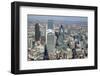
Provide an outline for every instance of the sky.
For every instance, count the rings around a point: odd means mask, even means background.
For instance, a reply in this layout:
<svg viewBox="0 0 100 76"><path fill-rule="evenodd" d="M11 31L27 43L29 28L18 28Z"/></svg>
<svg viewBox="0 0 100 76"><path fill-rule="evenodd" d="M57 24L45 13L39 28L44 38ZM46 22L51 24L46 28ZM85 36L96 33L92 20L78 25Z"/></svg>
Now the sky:
<svg viewBox="0 0 100 76"><path fill-rule="evenodd" d="M47 22L49 20L53 20L55 22L61 22L66 24L70 24L74 23L79 24L87 24L88 18L89 17L85 17L75 16L57 16L43 15L34 15L30 14L32 15L28 15L28 22L33 22L37 21L42 22Z"/></svg>

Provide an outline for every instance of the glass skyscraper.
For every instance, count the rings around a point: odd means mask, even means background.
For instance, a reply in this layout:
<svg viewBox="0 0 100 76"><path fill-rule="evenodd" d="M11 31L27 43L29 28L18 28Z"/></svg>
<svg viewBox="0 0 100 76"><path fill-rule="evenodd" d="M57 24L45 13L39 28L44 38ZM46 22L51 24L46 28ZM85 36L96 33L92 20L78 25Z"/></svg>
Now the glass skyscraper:
<svg viewBox="0 0 100 76"><path fill-rule="evenodd" d="M47 36L47 47L48 51L54 51L55 47L55 35L52 33L48 33Z"/></svg>
<svg viewBox="0 0 100 76"><path fill-rule="evenodd" d="M58 45L61 46L64 44L64 29L62 25L61 26L59 29L59 33L58 40Z"/></svg>
<svg viewBox="0 0 100 76"><path fill-rule="evenodd" d="M55 42L56 44L55 39L55 33L53 31L54 31L53 28L53 20L48 20L48 29L52 31L50 31L48 32L47 35L47 48L49 52L52 51L54 51L55 47Z"/></svg>
<svg viewBox="0 0 100 76"><path fill-rule="evenodd" d="M63 49L64 51L67 47L65 43L64 42L64 35L65 31L64 33L64 27L61 25L59 29L59 35L57 41L58 47L57 45L58 50Z"/></svg>
<svg viewBox="0 0 100 76"><path fill-rule="evenodd" d="M53 20L48 20L48 29L53 29Z"/></svg>
<svg viewBox="0 0 100 76"><path fill-rule="evenodd" d="M35 26L35 41L39 41L40 39L40 27L38 23L36 23Z"/></svg>

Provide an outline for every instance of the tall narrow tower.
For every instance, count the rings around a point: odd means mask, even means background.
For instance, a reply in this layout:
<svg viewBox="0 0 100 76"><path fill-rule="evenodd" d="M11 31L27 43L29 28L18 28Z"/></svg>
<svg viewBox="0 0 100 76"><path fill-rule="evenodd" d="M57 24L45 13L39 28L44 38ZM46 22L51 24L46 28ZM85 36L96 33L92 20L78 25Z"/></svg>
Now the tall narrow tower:
<svg viewBox="0 0 100 76"><path fill-rule="evenodd" d="M35 26L35 41L39 41L40 39L40 27L38 23L36 23Z"/></svg>
<svg viewBox="0 0 100 76"><path fill-rule="evenodd" d="M48 20L48 27L47 31L48 29L47 38L47 48L48 52L53 52L55 48L55 35L53 25L53 20Z"/></svg>

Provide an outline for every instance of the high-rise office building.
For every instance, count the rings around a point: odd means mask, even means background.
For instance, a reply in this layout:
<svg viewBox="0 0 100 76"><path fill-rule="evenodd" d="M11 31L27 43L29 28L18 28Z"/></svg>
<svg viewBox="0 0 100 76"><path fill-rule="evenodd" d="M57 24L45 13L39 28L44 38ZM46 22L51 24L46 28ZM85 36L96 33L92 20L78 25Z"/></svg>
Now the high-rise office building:
<svg viewBox="0 0 100 76"><path fill-rule="evenodd" d="M64 29L62 25L61 26L59 29L59 34L58 41L58 45L63 45L64 43Z"/></svg>
<svg viewBox="0 0 100 76"><path fill-rule="evenodd" d="M32 38L28 38L28 48L32 48L32 41L33 39Z"/></svg>
<svg viewBox="0 0 100 76"><path fill-rule="evenodd" d="M40 27L38 23L36 23L35 26L35 41L39 41L40 39Z"/></svg>
<svg viewBox="0 0 100 76"><path fill-rule="evenodd" d="M56 42L54 33L48 33L47 36L47 48L49 52L52 51L54 51L55 47L55 44Z"/></svg>
<svg viewBox="0 0 100 76"><path fill-rule="evenodd" d="M61 25L59 29L59 35L57 41L57 45L59 49L64 49L64 51L67 47L67 46L64 42L64 36L65 32L64 31L64 27Z"/></svg>
<svg viewBox="0 0 100 76"><path fill-rule="evenodd" d="M48 29L53 29L53 20L48 20Z"/></svg>
<svg viewBox="0 0 100 76"><path fill-rule="evenodd" d="M34 46L34 42L35 40L34 35L36 35L32 32L28 32L28 48L33 48Z"/></svg>
<svg viewBox="0 0 100 76"><path fill-rule="evenodd" d="M53 28L54 30L53 25L53 20L48 20L48 26L47 30L48 28L47 39L47 46L48 52L50 52L54 51L55 47L55 42L56 44L55 39L55 34Z"/></svg>

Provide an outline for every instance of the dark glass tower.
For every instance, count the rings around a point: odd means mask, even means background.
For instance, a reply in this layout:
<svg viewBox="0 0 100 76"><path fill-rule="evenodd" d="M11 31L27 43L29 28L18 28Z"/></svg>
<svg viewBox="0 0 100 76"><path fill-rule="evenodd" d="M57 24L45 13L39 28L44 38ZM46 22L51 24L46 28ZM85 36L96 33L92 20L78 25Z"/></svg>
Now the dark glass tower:
<svg viewBox="0 0 100 76"><path fill-rule="evenodd" d="M40 39L40 27L38 23L36 23L35 26L35 41L41 40Z"/></svg>

